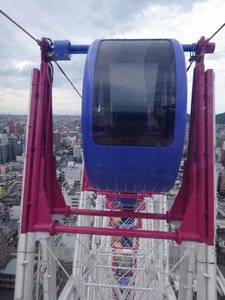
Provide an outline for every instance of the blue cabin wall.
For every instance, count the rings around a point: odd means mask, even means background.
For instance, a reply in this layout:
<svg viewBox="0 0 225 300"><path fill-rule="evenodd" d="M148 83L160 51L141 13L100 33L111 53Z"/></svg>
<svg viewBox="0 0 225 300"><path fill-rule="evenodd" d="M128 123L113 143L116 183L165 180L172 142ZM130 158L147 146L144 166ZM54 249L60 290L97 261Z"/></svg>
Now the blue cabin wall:
<svg viewBox="0 0 225 300"><path fill-rule="evenodd" d="M182 155L185 131L186 117L186 111L187 85L185 61L182 46L175 40L171 40L173 47L176 64L176 103L174 133L173 142L166 146L159 145L157 146L140 146L126 145L122 146L114 145L100 145L95 143L93 139L92 128L92 101L96 59L99 46L101 41L97 39L90 47L88 53L85 67L83 87L82 116L82 135L84 158L87 174L90 183L96 190L102 190L128 192L166 192L172 188L176 179L179 168Z"/></svg>

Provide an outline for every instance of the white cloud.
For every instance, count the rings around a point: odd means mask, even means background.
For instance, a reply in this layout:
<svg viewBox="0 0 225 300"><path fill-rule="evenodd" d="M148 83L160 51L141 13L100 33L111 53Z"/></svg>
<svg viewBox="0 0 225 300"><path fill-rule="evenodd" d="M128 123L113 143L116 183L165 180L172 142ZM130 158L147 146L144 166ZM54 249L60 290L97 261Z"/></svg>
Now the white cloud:
<svg viewBox="0 0 225 300"><path fill-rule="evenodd" d="M81 99L72 88L67 86L66 88L60 88L62 89L54 88L53 91L53 113L55 114L59 114L59 113L72 115L73 114L75 115L80 114L81 110Z"/></svg>
<svg viewBox="0 0 225 300"><path fill-rule="evenodd" d="M68 39L74 44L84 44L89 43L98 38L147 38L172 37L177 39L182 43L194 43L203 35L208 37L224 23L225 2L223 0L191 1L186 0L182 1L174 0L169 1L163 0L132 0L128 1L122 0L66 0L62 2L50 0L31 1L25 0L15 1L1 0L1 9L23 26L36 38L48 37L54 40L61 39ZM0 16L0 45L1 49L0 66L0 100L1 112L13 111L17 107L19 111L26 113L29 94L31 68L39 66L40 57L39 48L32 40L1 15ZM215 54L206 56L206 67L215 69L216 77L216 113L225 111L223 98L225 94L224 76L225 28L212 40L217 43ZM75 93L55 67L54 82L54 109L55 113L66 112L80 112L80 104ZM82 80L85 57L75 56L71 62L60 63L67 74L81 92L82 86ZM188 74L189 82L189 90L192 74L191 69ZM20 96L24 98L17 103Z"/></svg>
<svg viewBox="0 0 225 300"><path fill-rule="evenodd" d="M28 109L29 89L19 90L14 91L16 90L9 88L5 88L7 89L1 89L0 92L0 105L1 109L0 110L1 114L8 114L6 113L15 114L26 114L28 113Z"/></svg>

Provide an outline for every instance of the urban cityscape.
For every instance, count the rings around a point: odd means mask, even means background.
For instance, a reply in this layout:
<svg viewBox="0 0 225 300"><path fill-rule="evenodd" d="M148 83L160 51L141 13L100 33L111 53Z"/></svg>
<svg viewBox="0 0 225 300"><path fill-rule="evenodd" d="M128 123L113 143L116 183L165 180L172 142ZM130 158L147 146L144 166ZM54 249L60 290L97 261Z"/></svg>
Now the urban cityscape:
<svg viewBox="0 0 225 300"><path fill-rule="evenodd" d="M21 197L23 182L23 172L25 159L26 143L26 132L27 116L23 115L19 116L13 115L0 115L0 222L1 226L0 233L0 299L8 298L6 299L13 299L15 283L16 263L19 223L21 212ZM80 116L54 116L53 124L54 130L53 134L54 152L57 163L57 177L61 187L66 203L72 207L77 207L79 202L80 186L82 167L81 140ZM69 257L66 257L66 263Z"/></svg>
<svg viewBox="0 0 225 300"><path fill-rule="evenodd" d="M15 284L17 247L21 212L21 195L23 192L23 171L26 154L26 147L27 115L0 115L0 222L1 226L0 231L0 298L7 297L7 299L13 299L13 295ZM57 178L67 205L73 208L78 208L81 185L82 162L81 120L80 116L63 116L55 115L53 118L53 151L56 158L56 166ZM216 131L215 153L216 167L216 179L218 184L217 193L218 202L217 215L217 263L222 273L225 274L225 267L224 263L225 255L225 157L225 125L218 116L217 118ZM72 256L72 246L68 246L67 251L60 251L60 243L56 244L59 249L58 253L61 262L65 268L71 268ZM182 175L179 171L179 177L173 190L178 190L182 180ZM187 122L186 139L187 143L189 125ZM185 154L186 148L184 148L184 158ZM71 221L76 222L76 220Z"/></svg>
<svg viewBox="0 0 225 300"><path fill-rule="evenodd" d="M225 28L224 17L225 2L221 0L177 1L127 1L125 7L122 1L70 0L60 3L55 1L33 2L2 0L0 12L1 17L0 120L0 300L196 300L225 300L225 158L224 61L225 41L222 37Z"/></svg>

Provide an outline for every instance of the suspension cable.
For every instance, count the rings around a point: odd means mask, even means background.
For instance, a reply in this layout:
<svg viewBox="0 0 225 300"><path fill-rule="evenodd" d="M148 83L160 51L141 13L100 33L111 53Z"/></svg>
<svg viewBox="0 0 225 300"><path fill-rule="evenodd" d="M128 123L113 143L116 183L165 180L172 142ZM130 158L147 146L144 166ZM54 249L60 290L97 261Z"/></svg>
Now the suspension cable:
<svg viewBox="0 0 225 300"><path fill-rule="evenodd" d="M39 45L40 45L40 40L37 39L31 34L15 21L4 12L0 9L0 13L4 16L15 25L26 34L31 38ZM57 66L62 73L71 85L76 92L80 97L81 99L82 97L82 96L75 86L69 78L61 67L57 62L55 62Z"/></svg>
<svg viewBox="0 0 225 300"><path fill-rule="evenodd" d="M57 62L56 60L55 63L59 69L66 78L76 92L80 97L82 100L82 95L80 93L69 78L66 74L62 68Z"/></svg>
<svg viewBox="0 0 225 300"><path fill-rule="evenodd" d="M219 29L215 31L211 37L206 40L209 41L225 26L225 22Z"/></svg>
<svg viewBox="0 0 225 300"><path fill-rule="evenodd" d="M25 33L31 38L38 44L41 42L37 39L26 30L20 25L11 18L4 12L1 10L0 9L0 13L6 17L8 19L15 25ZM75 86L57 62L55 62L57 66L62 73L71 85L78 95L82 98L82 96ZM211 35L210 38L207 39L207 41L210 41L225 25L225 23ZM187 73L193 62L193 60L189 65L187 69L186 68Z"/></svg>
<svg viewBox="0 0 225 300"><path fill-rule="evenodd" d="M216 34L220 32L219 31L225 26L225 23L219 27L206 41L208 42L214 37L215 37ZM188 71L193 63L193 62L192 60L186 70L188 73Z"/></svg>
<svg viewBox="0 0 225 300"><path fill-rule="evenodd" d="M6 17L8 19L15 25L30 37L31 37L38 45L40 41L37 39L26 30L20 25L11 18L5 13L1 10L0 9L0 13Z"/></svg>
<svg viewBox="0 0 225 300"><path fill-rule="evenodd" d="M193 62L192 60L186 70L187 73L188 71L193 63Z"/></svg>

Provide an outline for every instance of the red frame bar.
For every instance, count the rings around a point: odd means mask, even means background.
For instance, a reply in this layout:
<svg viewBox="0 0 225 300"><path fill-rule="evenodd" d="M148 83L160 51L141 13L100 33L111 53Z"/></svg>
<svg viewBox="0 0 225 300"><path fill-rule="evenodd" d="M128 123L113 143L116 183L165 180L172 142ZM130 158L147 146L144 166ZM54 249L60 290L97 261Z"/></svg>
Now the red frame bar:
<svg viewBox="0 0 225 300"><path fill-rule="evenodd" d="M206 209L207 217L206 230L207 234L206 238L209 245L214 245L215 240L214 233L215 229L214 218L215 218L214 209L215 194L214 187L214 148L215 140L214 142L215 122L214 114L213 87L214 82L213 75L213 70L207 70L205 73L205 92L207 105L206 106L206 133L207 131L206 138L207 155L206 164Z"/></svg>
<svg viewBox="0 0 225 300"><path fill-rule="evenodd" d="M196 234L190 233L181 233L180 231L172 232L153 231L143 230L124 229L116 228L103 228L99 227L81 226L73 226L59 225L55 223L46 225L44 224L37 224L33 227L35 231L45 232L49 232L50 235L53 235L59 233L87 234L95 235L114 236L132 237L141 238L145 238L162 239L175 240L178 244L181 240L186 241L192 240L193 241L198 241L200 237Z"/></svg>
<svg viewBox="0 0 225 300"><path fill-rule="evenodd" d="M25 175L21 229L22 233L41 231L45 231L52 235L61 232L117 236L154 238L159 239L171 239L177 242L188 241L206 242L210 245L214 245L214 170L213 151L214 141L213 78L212 69L205 72L204 57L208 43L205 38L201 38L198 44L198 55L193 57L196 62L193 79L193 84L190 129L189 135L188 156L185 164L182 185L180 190L170 211L165 214L143 212L145 208L144 202L138 211L132 212L122 211L72 209L66 206L56 178L56 167L55 158L52 151L52 79L51 68L48 62L48 57L44 54L49 45L46 39L41 40L41 66L40 71L34 68L33 75L30 111L28 129L27 153ZM174 220L180 220L182 225L174 232L151 231L136 229L108 228L100 228L76 226L68 226L55 223L52 217L53 213L69 215L105 216L112 217L137 218L140 225L141 219ZM152 194L129 194L111 193L103 191L98 194L105 195L109 200L115 198L142 199ZM93 191L84 172L82 183L82 191Z"/></svg>
<svg viewBox="0 0 225 300"><path fill-rule="evenodd" d="M210 245L214 245L214 159L213 155L214 143L214 121L213 98L213 73L211 69L205 72L204 59L204 51L207 44L206 38L201 38L199 42L199 54L194 71L192 96L191 113L189 136L188 155L185 165L182 186L176 199L170 211L171 215L182 216L182 222L179 230L183 233L190 232L196 232L199 236L199 242L206 243Z"/></svg>
<svg viewBox="0 0 225 300"><path fill-rule="evenodd" d="M171 221L171 215L169 214L152 213L140 212L130 212L118 210L105 210L85 209L73 209L68 207L67 209L56 208L52 210L52 213L56 214L60 214L68 216L69 215L77 215L98 216L119 217L126 218L130 218L147 219L151 219L164 220ZM179 216L177 216L173 215L173 220L179 221L183 219Z"/></svg>

